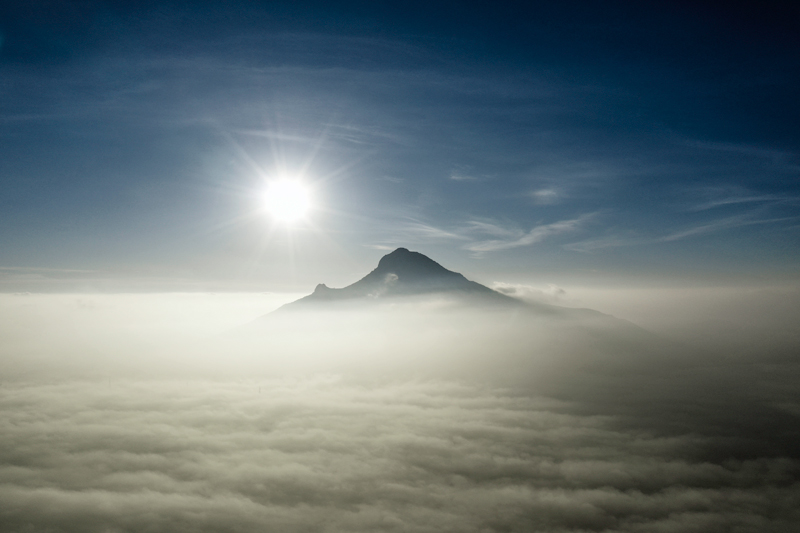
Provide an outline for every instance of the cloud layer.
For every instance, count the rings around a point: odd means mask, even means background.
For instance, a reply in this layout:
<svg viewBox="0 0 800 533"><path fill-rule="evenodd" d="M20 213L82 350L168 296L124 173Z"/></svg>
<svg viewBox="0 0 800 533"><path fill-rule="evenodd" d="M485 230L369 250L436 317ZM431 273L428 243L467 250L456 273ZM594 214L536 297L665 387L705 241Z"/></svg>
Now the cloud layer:
<svg viewBox="0 0 800 533"><path fill-rule="evenodd" d="M666 438L643 430L619 429L613 416L581 415L568 403L445 382L407 383L365 388L321 378L289 381L189 382L166 381L16 385L2 388L3 440L0 474L0 522L6 531L467 531L786 531L799 520L800 487L794 482L800 463L786 458L764 458L715 464L694 459L696 449L708 444L693 434Z"/></svg>
<svg viewBox="0 0 800 533"><path fill-rule="evenodd" d="M200 336L237 321L263 304L265 295L157 295L81 296L7 295L0 299L3 377L0 392L0 530L44 532L185 531L589 532L783 532L800 524L800 395L797 388L800 372L796 357L758 354L747 357L692 351L583 309L558 313L542 302L533 315L457 312L445 301L355 312L319 325L323 315L308 315L292 329L279 320L256 344L236 343L231 336ZM281 331L293 341L274 338ZM506 285L517 293L527 287ZM222 316L209 319L213 307Z"/></svg>

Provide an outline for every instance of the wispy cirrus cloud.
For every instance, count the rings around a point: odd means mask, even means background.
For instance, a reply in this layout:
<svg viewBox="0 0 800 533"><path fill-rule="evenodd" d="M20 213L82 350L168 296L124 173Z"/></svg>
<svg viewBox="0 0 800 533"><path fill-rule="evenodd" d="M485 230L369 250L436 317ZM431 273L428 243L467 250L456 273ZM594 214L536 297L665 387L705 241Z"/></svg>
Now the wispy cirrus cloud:
<svg viewBox="0 0 800 533"><path fill-rule="evenodd" d="M791 162L797 158L797 154L789 151L765 147L753 144L740 143L716 142L691 140L684 143L688 146L705 150L733 153L753 158L768 159L778 166L788 169L797 170L800 166Z"/></svg>
<svg viewBox="0 0 800 533"><path fill-rule="evenodd" d="M597 238L564 245L564 249L580 252L588 252L608 248L622 247L653 244L677 241L696 236L713 233L730 229L755 225L765 225L796 220L800 217L786 217L755 219L748 215L728 217L697 225L656 237L641 236L631 233L620 235L609 235Z"/></svg>
<svg viewBox="0 0 800 533"><path fill-rule="evenodd" d="M462 173L454 172L450 174L449 179L455 181L477 181L478 179L476 177Z"/></svg>
<svg viewBox="0 0 800 533"><path fill-rule="evenodd" d="M448 239L463 240L468 238L458 233L451 231L426 223L419 221L413 221L405 224L401 230L404 233L430 239Z"/></svg>
<svg viewBox="0 0 800 533"><path fill-rule="evenodd" d="M96 270L74 269L48 268L44 267L0 267L0 271L28 273L34 272L39 273L48 273L61 274L66 273L71 274L96 273L100 271Z"/></svg>
<svg viewBox="0 0 800 533"><path fill-rule="evenodd" d="M659 238L656 242L670 242L697 235L706 234L731 228L755 225L778 223L791 220L795 220L799 217L786 217L752 220L745 217L738 216L736 217L730 217L714 221L669 234Z"/></svg>
<svg viewBox="0 0 800 533"><path fill-rule="evenodd" d="M691 211L701 211L729 205L757 203L781 203L796 202L800 201L800 197L785 195L772 195L731 196L720 198L699 204L693 207Z"/></svg>
<svg viewBox="0 0 800 533"><path fill-rule="evenodd" d="M555 188L550 187L546 188L540 189L531 192L530 194L533 199L535 204L540 205L551 205L559 203L562 199L563 193Z"/></svg>
<svg viewBox="0 0 800 533"><path fill-rule="evenodd" d="M760 193L741 187L716 187L704 188L698 191L694 190L688 191L692 194L698 194L704 197L704 200L690 207L689 210L695 212L708 210L720 207L740 205L746 205L759 204L765 206L776 206L796 203L800 202L800 197L795 194L783 193Z"/></svg>
<svg viewBox="0 0 800 533"><path fill-rule="evenodd" d="M232 133L250 136L263 137L279 141L286 141L291 142L306 143L310 144L319 142L319 139L309 136L304 136L266 129L257 130L255 129L240 129L238 130L232 130L231 133Z"/></svg>
<svg viewBox="0 0 800 533"><path fill-rule="evenodd" d="M590 252L601 249L632 246L646 244L654 242L654 240L640 237L621 235L611 235L598 238L581 241L564 245L563 248L567 250L579 252Z"/></svg>
<svg viewBox="0 0 800 533"><path fill-rule="evenodd" d="M466 225L466 231L501 237L516 238L522 233L518 228L510 228L493 221L481 220L470 220Z"/></svg>
<svg viewBox="0 0 800 533"><path fill-rule="evenodd" d="M574 218L538 225L526 232L508 221L503 222L492 219L471 219L451 227L443 227L418 218L404 220L385 229L391 235L368 246L375 249L388 250L411 243L450 242L468 241L461 248L477 254L499 251L533 245L555 236L578 230L596 214L590 213Z"/></svg>
<svg viewBox="0 0 800 533"><path fill-rule="evenodd" d="M426 221L415 218L407 218L396 222L382 229L383 236L378 238L377 242L367 245L371 248L381 250L392 250L400 246L432 242L461 241L469 239L457 229L447 229Z"/></svg>
<svg viewBox="0 0 800 533"><path fill-rule="evenodd" d="M552 223L539 225L526 232L505 230L501 227L493 224L481 223L472 223L472 228L489 233L504 238L477 241L463 247L470 251L479 253L499 251L533 245L551 237L561 234L576 231L595 215L593 214L585 214L576 218L558 221Z"/></svg>

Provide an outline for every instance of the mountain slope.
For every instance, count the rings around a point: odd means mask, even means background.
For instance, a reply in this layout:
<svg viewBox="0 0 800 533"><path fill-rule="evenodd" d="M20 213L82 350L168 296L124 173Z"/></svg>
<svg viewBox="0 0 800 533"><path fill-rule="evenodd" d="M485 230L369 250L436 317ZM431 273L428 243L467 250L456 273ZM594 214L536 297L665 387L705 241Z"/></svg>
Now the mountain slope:
<svg viewBox="0 0 800 533"><path fill-rule="evenodd" d="M399 248L380 259L378 267L358 281L346 287L339 289L330 288L323 284L318 285L312 294L286 305L281 309L304 307L338 301L373 301L390 299L396 297L441 294L472 301L513 306L525 305L520 301L497 292L483 285L469 280L459 273L451 271L421 253L410 251L405 248Z"/></svg>
<svg viewBox="0 0 800 533"><path fill-rule="evenodd" d="M238 329L230 351L247 360L275 366L277 372L320 372L376 380L400 376L420 378L464 379L515 387L535 387L545 392L549 383L576 372L585 374L635 372L655 364L674 365L671 355L682 350L631 323L597 311L526 302L499 293L446 268L422 254L400 248L383 257L375 269L357 282L338 290L319 285L313 293Z"/></svg>

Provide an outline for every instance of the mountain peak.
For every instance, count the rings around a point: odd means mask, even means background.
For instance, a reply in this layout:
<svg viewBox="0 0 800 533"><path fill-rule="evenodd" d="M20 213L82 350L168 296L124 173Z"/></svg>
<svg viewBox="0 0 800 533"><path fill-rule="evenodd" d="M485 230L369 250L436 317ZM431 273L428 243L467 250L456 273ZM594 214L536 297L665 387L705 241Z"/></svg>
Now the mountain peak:
<svg viewBox="0 0 800 533"><path fill-rule="evenodd" d="M480 284L469 280L459 273L451 271L423 254L400 247L380 259L377 268L358 281L346 287L339 289L330 288L323 284L318 284L313 293L289 305L302 304L335 300L372 300L403 296L443 293L454 295L477 297L497 303L520 303L515 299L499 293Z"/></svg>
<svg viewBox="0 0 800 533"><path fill-rule="evenodd" d="M421 253L411 251L405 248L399 248L381 258L376 269L369 275L376 274L382 275L392 273L396 275L404 281L412 281L433 276L437 277L442 276L455 276L464 277L459 274L448 270L436 262Z"/></svg>

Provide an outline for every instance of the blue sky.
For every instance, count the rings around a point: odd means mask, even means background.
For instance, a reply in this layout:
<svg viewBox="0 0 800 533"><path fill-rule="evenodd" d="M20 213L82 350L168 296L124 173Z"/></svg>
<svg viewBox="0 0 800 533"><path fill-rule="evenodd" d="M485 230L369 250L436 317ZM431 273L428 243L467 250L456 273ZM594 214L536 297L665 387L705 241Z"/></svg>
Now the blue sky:
<svg viewBox="0 0 800 533"><path fill-rule="evenodd" d="M467 8L457 3L426 3L376 7L367 3L151 2L31 2L0 7L0 277L6 290L247 289L302 290L319 282L341 287L369 271L384 251L401 245L419 251L480 281L692 283L797 282L800 227L800 103L800 9L782 4L649 3L644 7L620 2L508 3ZM259 207L259 191L277 174L298 175L313 188L316 207L305 222L289 229L275 225Z"/></svg>

